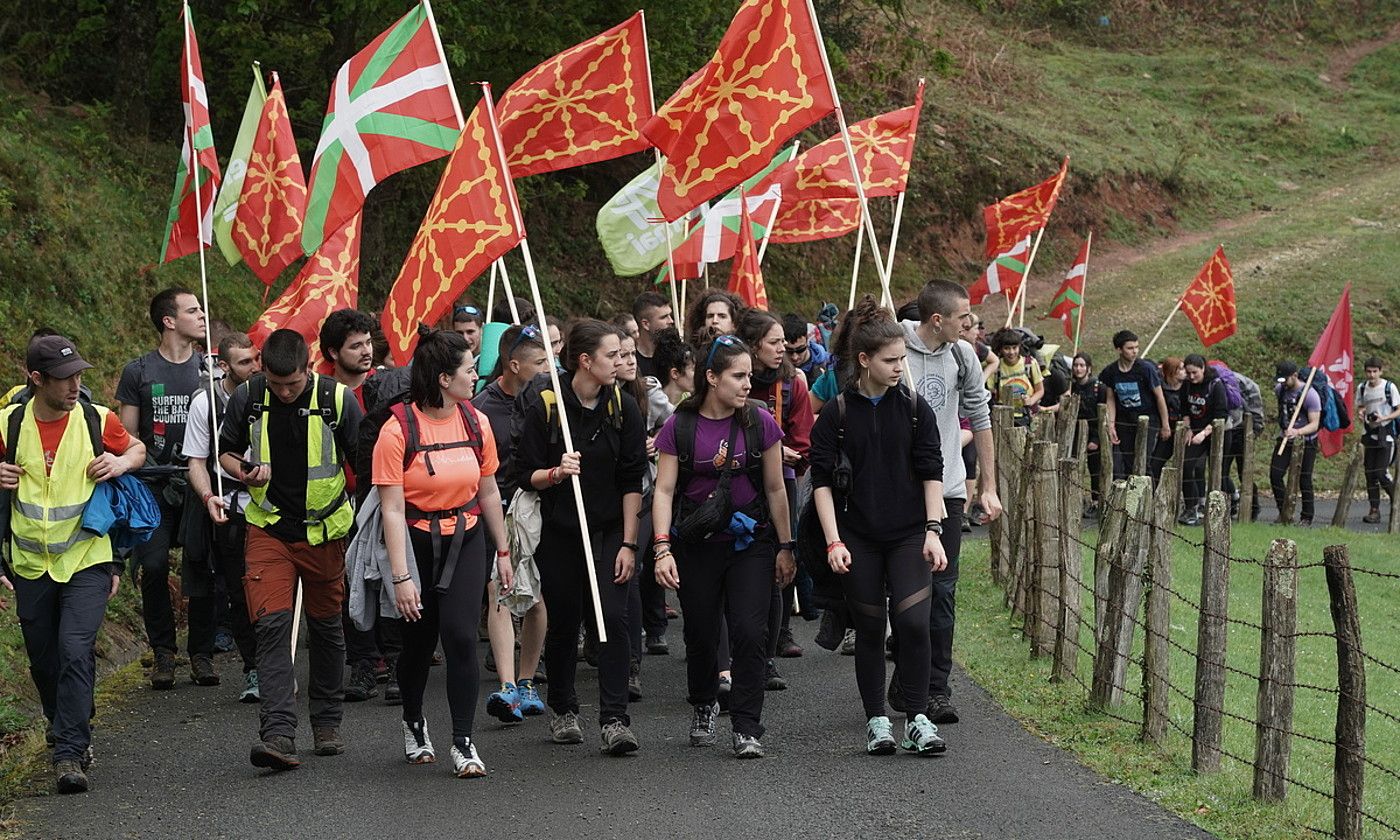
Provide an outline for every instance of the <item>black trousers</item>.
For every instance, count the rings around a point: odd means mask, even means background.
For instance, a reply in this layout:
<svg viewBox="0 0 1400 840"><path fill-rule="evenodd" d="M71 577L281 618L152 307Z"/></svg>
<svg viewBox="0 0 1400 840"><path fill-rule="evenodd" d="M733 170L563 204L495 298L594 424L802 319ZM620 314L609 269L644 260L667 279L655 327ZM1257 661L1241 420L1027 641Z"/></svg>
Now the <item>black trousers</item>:
<svg viewBox="0 0 1400 840"><path fill-rule="evenodd" d="M1137 442L1137 430L1136 417L1132 423L1119 422L1115 424L1119 443L1113 446L1113 467L1115 480L1125 479L1133 473L1133 469ZM1148 440L1147 444L1149 471L1158 459L1153 457L1158 439L1159 424L1155 421L1148 424L1147 431Z"/></svg>
<svg viewBox="0 0 1400 840"><path fill-rule="evenodd" d="M734 732L760 737L764 730L760 722L763 705L771 597L774 591L775 547L772 542L757 539L744 550L735 552L731 542L676 543L673 548L680 578L679 599L683 610L689 704L702 705L714 704L718 691L718 656L721 646L721 618L728 627L729 644L724 648L731 661L732 681L729 711Z"/></svg>
<svg viewBox="0 0 1400 840"><path fill-rule="evenodd" d="M169 504L156 487L152 490L161 511L161 524L148 541L133 549L133 566L139 569L143 619L151 650L163 650L173 654L177 647L175 617L169 589L170 563L170 550L181 519L181 508ZM189 598L187 647L190 655L213 655L215 634L214 599L211 595Z"/></svg>
<svg viewBox="0 0 1400 840"><path fill-rule="evenodd" d="M579 533L545 526L535 557L540 573L542 594L549 616L544 653L548 676L547 704L557 714L580 710L575 686L577 634L580 622L596 625L588 584L583 546ZM613 721L631 724L627 713L630 648L627 625L629 586L614 584L614 565L622 540L622 526L619 522L593 526L597 529L589 535L608 642L598 645L599 721L601 726Z"/></svg>
<svg viewBox="0 0 1400 840"><path fill-rule="evenodd" d="M1210 442L1209 438L1201 443L1187 446L1184 460L1182 489L1185 502L1185 510L1190 510L1203 502L1205 497L1207 466L1210 448ZM1227 497L1233 496L1234 484L1225 466L1226 462L1222 462L1221 486Z"/></svg>
<svg viewBox="0 0 1400 840"><path fill-rule="evenodd" d="M895 539L876 540L848 531L841 534L852 557L850 571L840 578L850 616L856 632L855 663L857 682L866 717L885 716L885 634L888 599L890 620L898 639L895 656L900 675L900 690L909 714L921 714L928 704L930 661L930 609L932 593L930 570L921 552L926 537L922 528Z"/></svg>
<svg viewBox="0 0 1400 840"><path fill-rule="evenodd" d="M1302 445L1300 481L1301 505L1301 519L1310 521L1314 515L1314 501L1313 472L1318 449L1317 439L1313 438ZM1270 478L1274 497L1277 507L1281 512L1287 492L1287 476L1293 451L1298 446L1286 447L1281 455L1277 453L1277 442L1275 442L1270 464Z"/></svg>
<svg viewBox="0 0 1400 840"><path fill-rule="evenodd" d="M942 522L943 532L940 538L947 560L946 569L931 575L932 589L929 612L930 645L929 649L928 696L939 694L951 696L950 678L953 662L952 652L956 613L956 593L962 537L961 525L967 504L965 499L944 498L946 517ZM892 682L902 684L899 648L901 643L898 625L894 625L893 650L896 663L896 672ZM897 685L896 690L902 692L902 685Z"/></svg>
<svg viewBox="0 0 1400 840"><path fill-rule="evenodd" d="M445 593L435 592L432 538L428 532L410 526L410 541L422 584L420 620L401 622L403 647L399 656L397 677L402 691L404 721L412 723L423 719L423 698L434 652L441 640L445 662L447 696L452 722L453 737L471 738L480 687L477 635L488 568L484 529L478 524L465 535L458 552L454 574ZM451 536L442 537L444 553L450 550Z"/></svg>
<svg viewBox="0 0 1400 840"><path fill-rule="evenodd" d="M1393 458L1394 444L1379 436L1364 435L1362 439L1363 443L1363 463L1367 484L1368 501L1372 509L1379 509L1381 489L1389 493L1393 490L1392 478L1387 473Z"/></svg>

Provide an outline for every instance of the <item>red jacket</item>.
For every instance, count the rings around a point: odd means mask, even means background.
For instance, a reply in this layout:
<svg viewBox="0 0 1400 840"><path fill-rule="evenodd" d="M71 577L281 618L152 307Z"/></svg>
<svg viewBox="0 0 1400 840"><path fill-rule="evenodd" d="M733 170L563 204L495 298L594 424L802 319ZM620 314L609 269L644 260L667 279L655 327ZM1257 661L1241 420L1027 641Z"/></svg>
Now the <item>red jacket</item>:
<svg viewBox="0 0 1400 840"><path fill-rule="evenodd" d="M749 396L766 404L784 432L784 445L798 452L801 458L796 472L805 472L811 444L811 433L815 419L811 405L809 387L800 373L791 380L764 385L755 381Z"/></svg>

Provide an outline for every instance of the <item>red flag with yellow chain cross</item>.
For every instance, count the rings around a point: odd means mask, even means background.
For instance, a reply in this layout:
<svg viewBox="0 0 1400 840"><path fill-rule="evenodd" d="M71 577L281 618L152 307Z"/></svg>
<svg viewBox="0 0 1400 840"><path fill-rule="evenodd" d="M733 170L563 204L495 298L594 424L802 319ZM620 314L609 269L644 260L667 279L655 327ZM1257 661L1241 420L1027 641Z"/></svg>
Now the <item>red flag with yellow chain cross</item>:
<svg viewBox="0 0 1400 840"><path fill-rule="evenodd" d="M852 147L867 197L893 196L905 191L911 166L919 114L923 102L924 84L920 82L913 105L873 117L849 126ZM857 194L843 138L839 134L808 149L799 156L792 188L784 190L784 204L807 199L834 198L855 198Z"/></svg>
<svg viewBox="0 0 1400 840"><path fill-rule="evenodd" d="M991 260L1015 247L1019 241L1045 227L1049 217L1057 202L1067 171L1069 160L1067 156L1057 174L1039 184L1009 196L983 210L987 237L985 257Z"/></svg>
<svg viewBox="0 0 1400 840"><path fill-rule="evenodd" d="M306 202L306 185L280 82L274 72L272 90L265 101L248 160L237 211L230 235L251 270L266 285L271 285L285 268L302 255L300 240Z"/></svg>
<svg viewBox="0 0 1400 840"><path fill-rule="evenodd" d="M355 213L348 221L324 240L319 248L309 258L297 276L249 329L248 335L259 347L273 331L284 328L295 330L306 339L312 364L320 361L319 334L321 325L333 311L357 307L362 213Z"/></svg>
<svg viewBox="0 0 1400 840"><path fill-rule="evenodd" d="M1221 245L1181 296L1181 307L1193 324L1204 347L1208 347L1236 333L1237 319L1235 295L1232 272Z"/></svg>

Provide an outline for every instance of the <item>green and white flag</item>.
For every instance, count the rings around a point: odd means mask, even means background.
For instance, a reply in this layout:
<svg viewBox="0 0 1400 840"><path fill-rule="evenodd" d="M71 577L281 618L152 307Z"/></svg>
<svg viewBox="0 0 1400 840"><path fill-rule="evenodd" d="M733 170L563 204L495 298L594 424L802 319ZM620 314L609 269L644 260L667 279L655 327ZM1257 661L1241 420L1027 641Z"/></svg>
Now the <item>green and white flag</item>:
<svg viewBox="0 0 1400 840"><path fill-rule="evenodd" d="M258 63L253 64L253 82L234 146L225 170L225 176L214 206L213 229L215 240L229 265L235 265L242 261L242 256L232 239L231 233L247 168L247 164L267 94Z"/></svg>
<svg viewBox="0 0 1400 840"><path fill-rule="evenodd" d="M657 162L631 181L598 211L596 226L599 240L617 276L633 276L647 272L666 261L668 246L666 226L661 223L661 214L657 201L657 192L660 181L661 163ZM685 234L685 217L669 224L672 245L679 245Z"/></svg>

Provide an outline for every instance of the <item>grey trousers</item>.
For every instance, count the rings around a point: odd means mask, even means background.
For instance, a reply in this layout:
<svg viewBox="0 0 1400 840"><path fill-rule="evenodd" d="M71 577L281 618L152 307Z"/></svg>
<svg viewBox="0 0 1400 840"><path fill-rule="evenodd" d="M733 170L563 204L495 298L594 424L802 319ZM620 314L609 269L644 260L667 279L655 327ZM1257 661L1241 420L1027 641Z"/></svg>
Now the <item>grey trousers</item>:
<svg viewBox="0 0 1400 840"><path fill-rule="evenodd" d="M264 740L273 736L295 738L297 727L295 683L290 645L293 614L289 611L279 611L261 616L254 625L258 649L257 660L261 698L260 737ZM306 617L303 628L310 642L309 681L308 690L311 727L339 726L342 719L345 645L340 615L319 619Z"/></svg>

